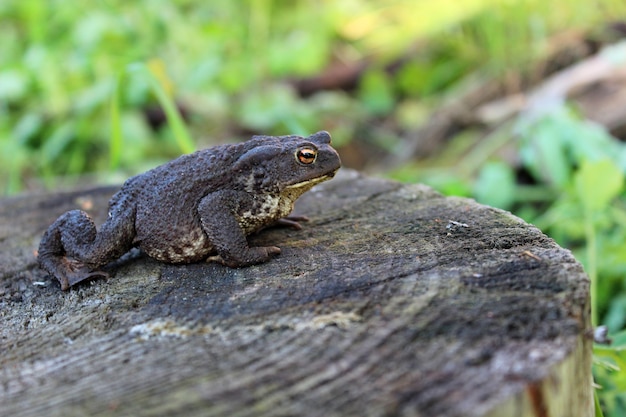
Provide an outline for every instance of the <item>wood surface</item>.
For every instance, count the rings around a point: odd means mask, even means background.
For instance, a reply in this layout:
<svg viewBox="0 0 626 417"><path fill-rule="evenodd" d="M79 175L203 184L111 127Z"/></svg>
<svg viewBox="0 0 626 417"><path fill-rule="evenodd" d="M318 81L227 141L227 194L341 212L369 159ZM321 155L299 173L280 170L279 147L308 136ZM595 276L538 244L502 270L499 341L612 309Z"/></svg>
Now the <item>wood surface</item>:
<svg viewBox="0 0 626 417"><path fill-rule="evenodd" d="M249 239L254 243L280 246L283 254L266 264L236 270L212 263L172 266L153 261L135 250L108 268L114 277L82 284L66 293L36 265L35 252L43 230L61 213L72 208L86 208L100 223L106 214L107 200L116 189L109 187L59 193L25 195L0 201L0 416L451 416L592 416L591 342L584 334L590 329L588 279L575 258L534 227L508 213L461 198L445 198L425 186L400 184L343 170L337 178L314 189L300 199L295 212L311 217L303 230L268 229Z"/></svg>

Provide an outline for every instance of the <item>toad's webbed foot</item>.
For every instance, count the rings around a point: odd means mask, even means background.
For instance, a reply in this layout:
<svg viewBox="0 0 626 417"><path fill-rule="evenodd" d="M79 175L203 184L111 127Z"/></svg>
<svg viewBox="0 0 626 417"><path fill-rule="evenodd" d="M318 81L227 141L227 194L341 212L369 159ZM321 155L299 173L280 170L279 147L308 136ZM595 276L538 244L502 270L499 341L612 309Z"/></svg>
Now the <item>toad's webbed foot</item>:
<svg viewBox="0 0 626 417"><path fill-rule="evenodd" d="M60 282L62 290L67 290L72 286L80 282L85 280L99 277L104 278L110 278L109 274L103 271L96 270L94 271L83 263L79 261L62 256L64 257L59 257L59 261L54 271L50 271L55 278Z"/></svg>
<svg viewBox="0 0 626 417"><path fill-rule="evenodd" d="M106 273L97 269L116 259L131 248L134 235L133 211L129 210L110 217L101 227L98 232L93 221L86 213L79 210L72 210L59 217L45 232L39 245L38 258L40 266L47 271L59 281L63 290L68 290L71 286L84 280L96 277L109 277Z"/></svg>
<svg viewBox="0 0 626 417"><path fill-rule="evenodd" d="M309 218L305 216L289 216L282 218L278 219L272 226L279 227L290 227L296 230L301 230L302 226L299 222L308 222Z"/></svg>

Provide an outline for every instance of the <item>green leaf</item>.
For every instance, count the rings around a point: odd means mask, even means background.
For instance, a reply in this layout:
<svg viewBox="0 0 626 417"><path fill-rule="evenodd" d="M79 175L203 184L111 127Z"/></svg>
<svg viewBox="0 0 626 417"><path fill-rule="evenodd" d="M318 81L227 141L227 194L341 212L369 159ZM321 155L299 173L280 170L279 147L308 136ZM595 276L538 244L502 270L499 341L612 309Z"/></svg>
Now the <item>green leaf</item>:
<svg viewBox="0 0 626 417"><path fill-rule="evenodd" d="M276 128L280 123L284 123L290 127L298 129L294 133L304 133L299 130L297 120L302 107L300 106L295 93L289 86L274 85L258 90L252 90L243 97L237 113L238 121L244 126L252 130L265 131L270 131Z"/></svg>
<svg viewBox="0 0 626 417"><path fill-rule="evenodd" d="M525 136L525 143L520 152L526 166L528 166L534 176L556 188L561 189L565 187L569 180L571 171L570 162L564 149L564 144L563 130L569 127L558 114L548 114L540 119L523 128L522 135Z"/></svg>
<svg viewBox="0 0 626 417"><path fill-rule="evenodd" d="M164 111L166 115L168 123L174 135L177 144L180 150L184 153L190 153L195 151L195 144L188 131L184 121L178 109L174 100L170 95L168 81L166 77L164 67L161 61L155 60L145 64L141 64L139 67L148 78L153 91Z"/></svg>
<svg viewBox="0 0 626 417"><path fill-rule="evenodd" d="M611 334L610 335L611 338L613 342L612 343L611 348L615 349L616 350L621 350L626 351L626 330L623 330L623 331Z"/></svg>
<svg viewBox="0 0 626 417"><path fill-rule="evenodd" d="M489 162L480 171L477 182L475 183L474 194L478 201L484 204L504 209L510 208L515 199L516 191L515 176L510 166L501 161L496 162Z"/></svg>
<svg viewBox="0 0 626 417"><path fill-rule="evenodd" d="M0 101L9 101L22 99L25 95L27 91L27 77L22 72L15 70L9 70L0 72Z"/></svg>
<svg viewBox="0 0 626 417"><path fill-rule="evenodd" d="M621 294L610 301L609 309L605 317L604 322L606 324L610 331L612 331L623 328L623 327L626 322L626 294Z"/></svg>
<svg viewBox="0 0 626 417"><path fill-rule="evenodd" d="M24 114L18 121L13 130L13 138L19 143L23 145L27 144L28 142L40 132L44 123L43 118L40 114L32 112Z"/></svg>
<svg viewBox="0 0 626 417"><path fill-rule="evenodd" d="M113 94L110 100L110 118L111 130L109 146L109 166L112 170L118 168L121 158L123 139L121 120L121 94L120 92L122 79L124 78L122 73L117 77Z"/></svg>
<svg viewBox="0 0 626 417"><path fill-rule="evenodd" d="M609 204L620 192L622 188L624 180L624 175L616 165L611 161L607 159L593 162L587 161L583 161L580 169L575 173L574 180L577 195L586 210L593 211L598 211L607 208Z"/></svg>
<svg viewBox="0 0 626 417"><path fill-rule="evenodd" d="M594 408L596 417L604 417L603 411L602 410L600 406L600 403L598 394L597 390L594 390Z"/></svg>
<svg viewBox="0 0 626 417"><path fill-rule="evenodd" d="M373 70L367 72L362 78L360 86L359 95L365 106L372 114L379 115L387 114L392 110L395 103L395 99L393 94L391 82L383 71L377 70Z"/></svg>
<svg viewBox="0 0 626 417"><path fill-rule="evenodd" d="M75 133L77 124L74 120L68 120L55 127L51 135L48 136L44 141L41 148L41 157L40 162L44 165L52 164L58 156L59 156L64 152L75 137Z"/></svg>

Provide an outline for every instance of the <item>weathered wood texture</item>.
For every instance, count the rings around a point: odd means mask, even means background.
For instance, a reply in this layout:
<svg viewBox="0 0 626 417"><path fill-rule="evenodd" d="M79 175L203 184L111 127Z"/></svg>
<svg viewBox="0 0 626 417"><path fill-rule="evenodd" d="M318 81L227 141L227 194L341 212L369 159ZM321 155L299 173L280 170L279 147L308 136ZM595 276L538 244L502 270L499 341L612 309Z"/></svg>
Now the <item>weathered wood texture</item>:
<svg viewBox="0 0 626 417"><path fill-rule="evenodd" d="M445 198L426 187L365 178L348 171L338 178L309 192L300 201L296 211L312 218L302 231L270 228L250 240L280 245L283 254L268 263L243 269L230 269L217 264L165 265L133 252L110 268L115 278L86 283L66 293L37 267L34 255L42 231L61 213L76 206L88 209L101 221L106 214L106 201L115 189L103 188L59 194L22 196L0 202L0 368L0 416L33 415L62 416L141 415L230 416L390 416L592 416L591 345L584 335L589 326L588 280L574 257L536 229L508 213L459 198Z"/></svg>

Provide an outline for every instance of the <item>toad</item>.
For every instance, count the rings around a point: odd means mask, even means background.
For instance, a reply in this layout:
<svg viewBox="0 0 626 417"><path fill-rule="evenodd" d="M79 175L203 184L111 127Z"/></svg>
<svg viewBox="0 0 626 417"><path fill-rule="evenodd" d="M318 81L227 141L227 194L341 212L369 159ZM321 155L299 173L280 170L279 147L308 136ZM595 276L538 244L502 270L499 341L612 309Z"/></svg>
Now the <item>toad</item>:
<svg viewBox="0 0 626 417"><path fill-rule="evenodd" d="M298 136L255 136L243 143L216 146L183 156L127 180L109 202L108 219L97 229L92 219L83 211L73 210L61 215L45 232L39 246L38 259L41 266L59 281L63 291L88 278L109 276L97 269L116 259L135 246L152 258L169 263L190 263L205 260L216 260L230 267L242 267L267 261L281 252L277 246L249 246L246 236L274 224L301 229L300 221L306 221L306 217L289 217L297 198L317 184L333 177L340 167L340 158L332 147L330 134L322 130L306 138Z"/></svg>

